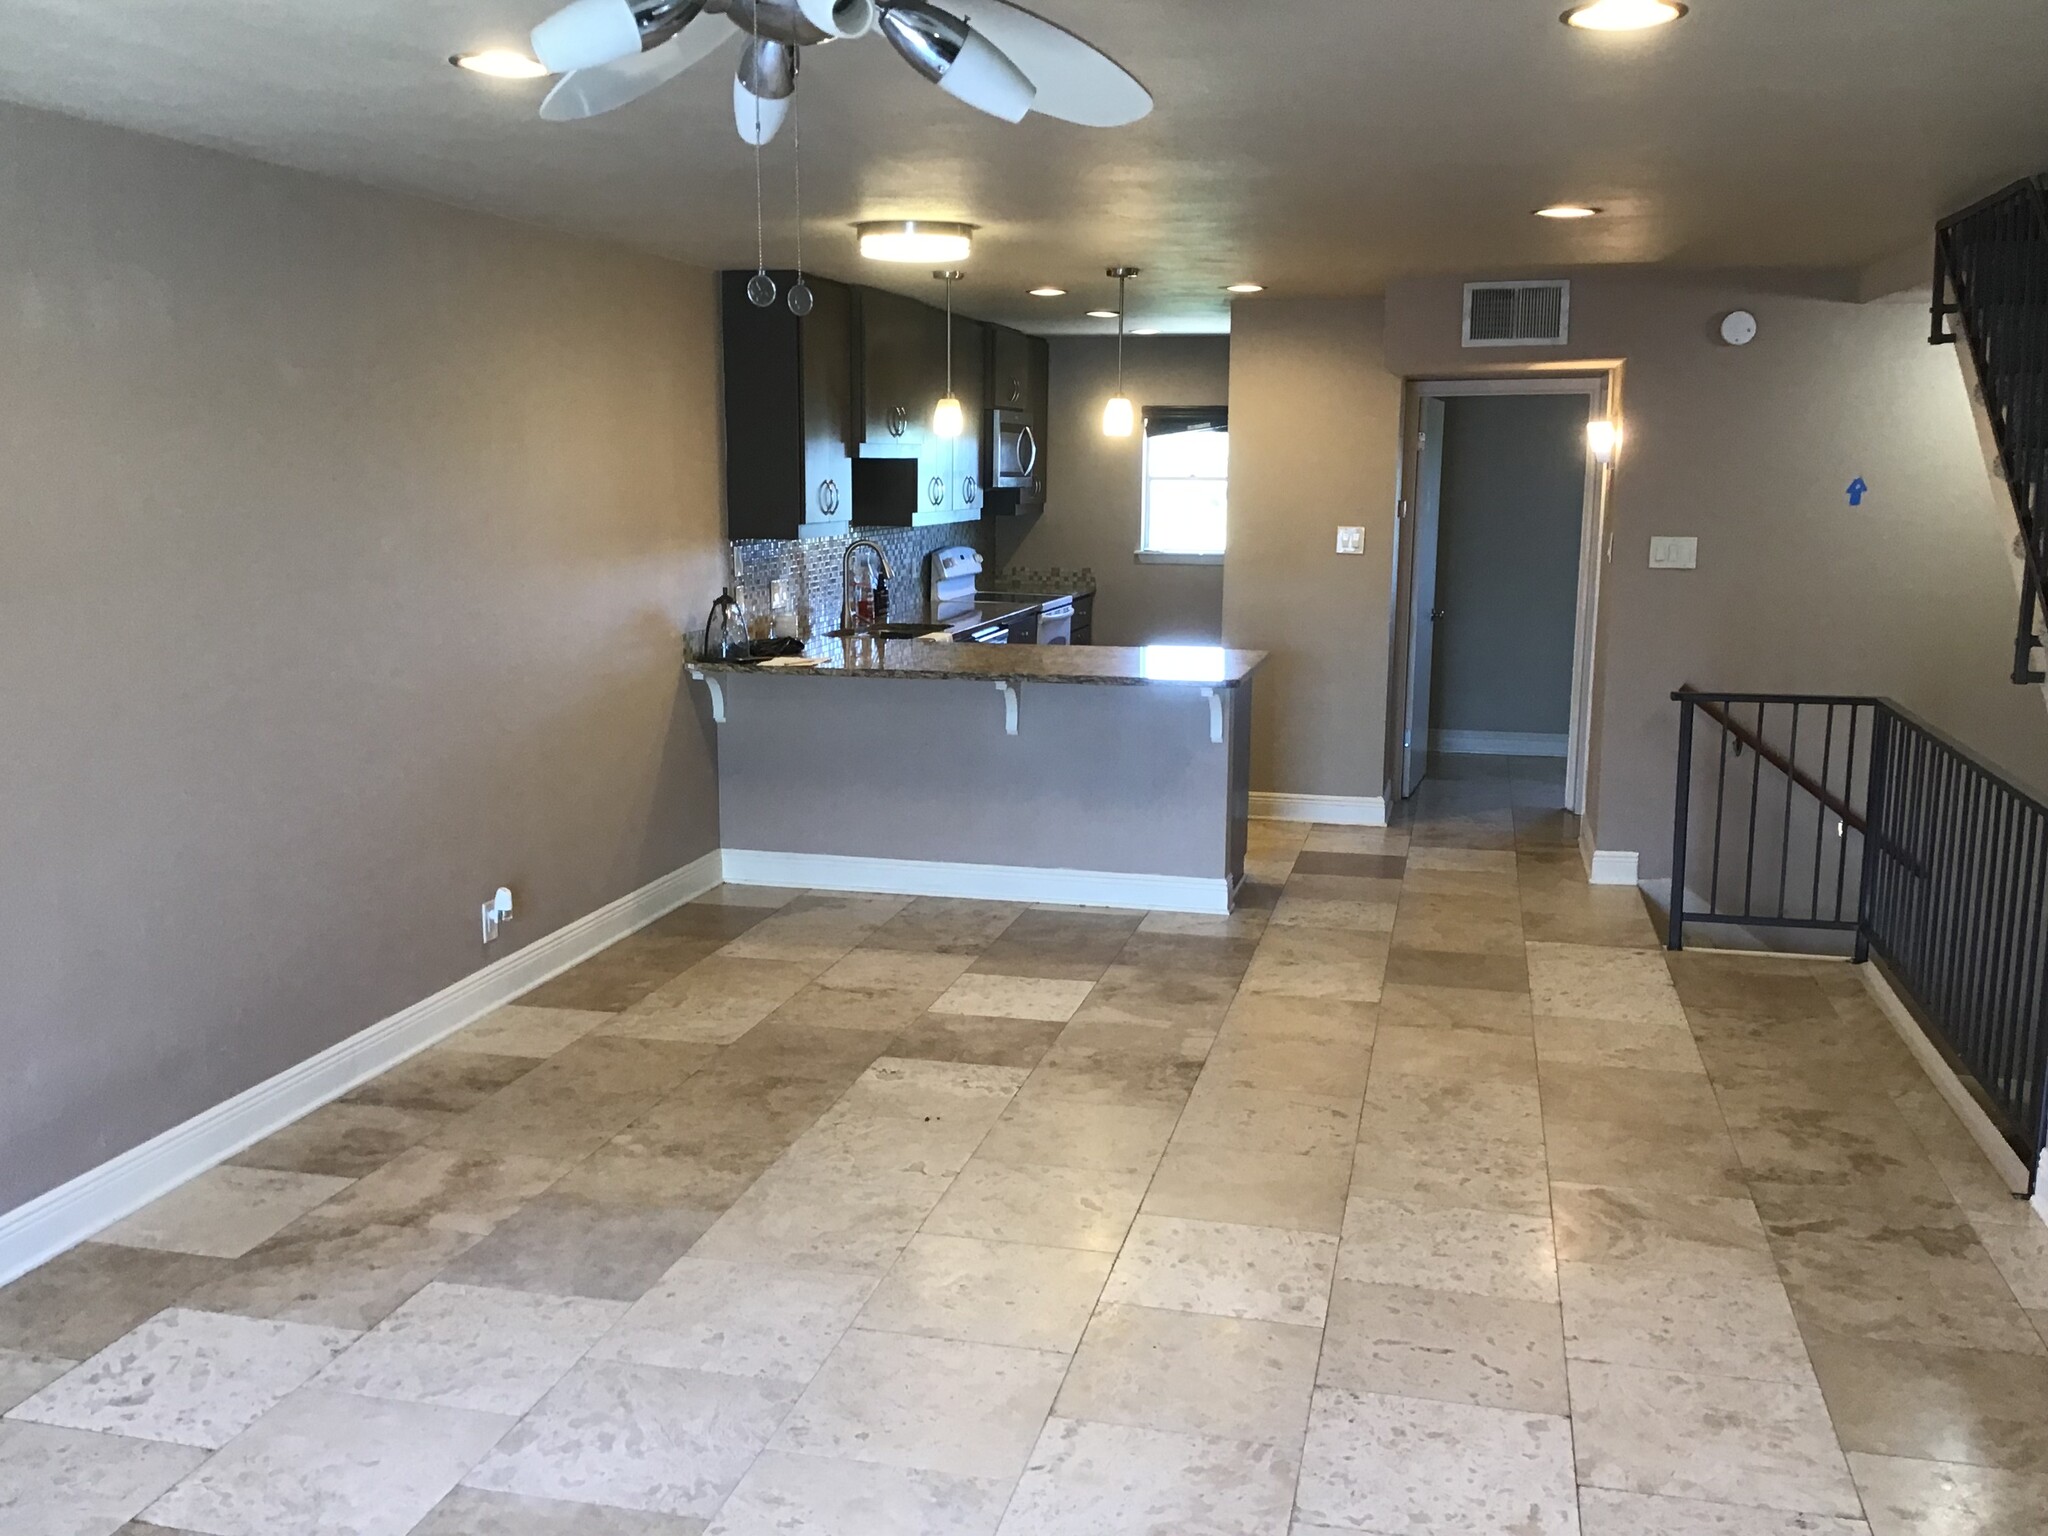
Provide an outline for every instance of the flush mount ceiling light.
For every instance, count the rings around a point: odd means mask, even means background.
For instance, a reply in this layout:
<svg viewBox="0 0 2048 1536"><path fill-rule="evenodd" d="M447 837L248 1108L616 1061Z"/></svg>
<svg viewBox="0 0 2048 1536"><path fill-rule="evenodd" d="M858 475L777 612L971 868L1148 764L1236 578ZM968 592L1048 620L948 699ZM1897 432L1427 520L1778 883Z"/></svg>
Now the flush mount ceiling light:
<svg viewBox="0 0 2048 1536"><path fill-rule="evenodd" d="M864 221L856 226L860 253L864 258L881 261L915 263L937 262L948 263L965 261L971 253L971 235L976 226L964 223L917 220Z"/></svg>
<svg viewBox="0 0 2048 1536"><path fill-rule="evenodd" d="M1139 269L1129 266L1114 266L1107 269L1107 275L1116 279L1118 286L1119 305L1113 313L1117 320L1117 392L1105 405L1102 421L1103 434L1112 437L1130 437L1134 431L1135 415L1133 404L1125 393L1123 359L1125 329L1123 316L1127 308L1125 289L1128 279L1138 273Z"/></svg>
<svg viewBox="0 0 2048 1536"><path fill-rule="evenodd" d="M1086 126L1120 126L1146 116L1153 104L1149 92L1116 62L1076 35L1006 0L778 0L572 0L532 30L533 51L541 63L564 76L542 105L541 115L552 122L585 118L625 106L743 35L754 55L765 47L795 52L874 34L886 40L908 66L951 96L987 114L1014 123L1033 111ZM749 104L736 101L736 122L744 139L754 115Z"/></svg>
<svg viewBox="0 0 2048 1536"><path fill-rule="evenodd" d="M1576 220L1592 218L1598 216L1602 210L1593 206L1565 204L1567 205L1554 205L1534 210L1535 217L1557 220Z"/></svg>
<svg viewBox="0 0 2048 1536"><path fill-rule="evenodd" d="M1059 287L1049 285L1036 287L1028 290L1029 296L1041 298L1053 298L1065 296L1067 290Z"/></svg>
<svg viewBox="0 0 2048 1536"><path fill-rule="evenodd" d="M1264 285L1250 282L1240 282L1227 285L1223 291L1235 294L1254 294L1264 291Z"/></svg>
<svg viewBox="0 0 2048 1536"><path fill-rule="evenodd" d="M1592 0L1566 10L1560 19L1566 24L1580 29L1615 32L1645 30L1674 22L1687 15L1689 7L1677 0Z"/></svg>
<svg viewBox="0 0 2048 1536"><path fill-rule="evenodd" d="M495 48L450 56L449 63L461 69L497 79L522 80L540 78L549 74L547 68L531 57L511 49Z"/></svg>

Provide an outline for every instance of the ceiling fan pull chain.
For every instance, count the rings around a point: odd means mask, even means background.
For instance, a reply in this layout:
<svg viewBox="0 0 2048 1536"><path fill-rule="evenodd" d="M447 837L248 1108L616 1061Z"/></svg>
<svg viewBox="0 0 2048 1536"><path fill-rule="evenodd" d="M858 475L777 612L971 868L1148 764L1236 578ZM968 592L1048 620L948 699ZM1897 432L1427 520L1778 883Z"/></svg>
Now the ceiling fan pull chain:
<svg viewBox="0 0 2048 1536"><path fill-rule="evenodd" d="M753 148L756 189L757 270L746 286L747 297L756 307L765 308L773 304L777 290L775 281L766 273L763 198L760 96L756 93L753 104L755 127ZM759 37L759 0L747 0L753 44L758 51Z"/></svg>
<svg viewBox="0 0 2048 1536"><path fill-rule="evenodd" d="M796 276L787 296L787 304L791 312L800 318L810 314L814 304L814 295L804 276L803 243L803 220L801 196L801 137L797 94L793 93L790 99L789 113L794 169L794 202L796 233ZM793 81L800 68L801 49L792 49L791 66Z"/></svg>

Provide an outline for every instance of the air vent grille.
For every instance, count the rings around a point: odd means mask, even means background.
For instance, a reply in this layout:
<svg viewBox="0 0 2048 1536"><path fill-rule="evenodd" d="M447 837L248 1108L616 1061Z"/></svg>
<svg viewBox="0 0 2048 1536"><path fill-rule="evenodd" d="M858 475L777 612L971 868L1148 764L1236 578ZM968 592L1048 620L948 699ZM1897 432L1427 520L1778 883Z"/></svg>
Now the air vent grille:
<svg viewBox="0 0 2048 1536"><path fill-rule="evenodd" d="M1570 283L1562 280L1466 284L1464 291L1463 346L1530 346L1566 344L1569 331Z"/></svg>

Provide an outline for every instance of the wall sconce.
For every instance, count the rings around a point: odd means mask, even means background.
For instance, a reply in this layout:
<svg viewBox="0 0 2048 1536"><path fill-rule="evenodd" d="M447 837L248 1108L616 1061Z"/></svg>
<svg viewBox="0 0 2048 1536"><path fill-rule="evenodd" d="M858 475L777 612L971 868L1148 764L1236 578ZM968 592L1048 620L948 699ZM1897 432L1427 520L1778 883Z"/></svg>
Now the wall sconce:
<svg viewBox="0 0 2048 1536"><path fill-rule="evenodd" d="M1586 430L1587 446L1594 460L1603 466L1612 464L1622 441L1622 430L1619 421L1608 419L1595 419L1588 422Z"/></svg>

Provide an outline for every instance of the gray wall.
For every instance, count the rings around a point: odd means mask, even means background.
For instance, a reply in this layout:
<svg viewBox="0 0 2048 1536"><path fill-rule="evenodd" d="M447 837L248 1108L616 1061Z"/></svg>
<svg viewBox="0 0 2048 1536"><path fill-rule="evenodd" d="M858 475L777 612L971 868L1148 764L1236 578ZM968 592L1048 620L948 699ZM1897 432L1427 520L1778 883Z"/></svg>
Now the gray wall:
<svg viewBox="0 0 2048 1536"><path fill-rule="evenodd" d="M526 944L715 846L715 765L709 728L679 684L679 621L699 616L718 579L721 524L714 290L707 274L361 188L11 107L0 110L0 465L6 466L0 624L0 1210L21 1202L451 983L482 964L477 905L500 882L515 888L520 917L494 952Z"/></svg>
<svg viewBox="0 0 2048 1536"><path fill-rule="evenodd" d="M1378 300L1261 299L1232 306L1230 527L1224 594L1225 643L1270 652L1254 692L1253 790L1367 798L1383 792L1382 752L1387 699L1389 554L1393 536L1402 383L1382 362L1383 307ZM1343 523L1365 526L1365 557L1336 555L1334 530Z"/></svg>
<svg viewBox="0 0 2048 1536"><path fill-rule="evenodd" d="M1603 564L1589 813L1598 848L1640 852L1645 878L1667 873L1676 720L1668 693L1680 684L1787 691L1873 691L1891 694L2036 786L2048 779L2048 715L2039 691L2010 685L2012 513L1995 498L1954 352L1926 345L1925 308L1915 299L1856 304L1845 286L1739 274L1717 278L1609 270L1573 272L1571 347L1490 354L1482 367L1458 343L1462 274L1399 282L1382 301L1248 298L1233 306L1233 528L1226 578L1226 638L1275 652L1262 675L1254 789L1376 795L1383 786L1400 380L1559 366L1613 369L1628 436L1610 490L1611 561ZM1701 568L1690 573L1647 570L1651 534L1699 535ZM1736 306L1757 312L1762 334L1742 350L1717 342L1718 318ZM1331 557L1329 540L1335 522L1366 525L1368 560ZM1843 489L1860 474L1874 493L1851 509Z"/></svg>
<svg viewBox="0 0 2048 1536"><path fill-rule="evenodd" d="M1458 396L1446 400L1436 599L1446 617L1435 627L1431 725L1434 730L1564 736L1569 726L1579 552L1585 493L1587 399L1584 395Z"/></svg>
<svg viewBox="0 0 2048 1536"><path fill-rule="evenodd" d="M1058 337L1051 339L1049 466L1046 509L1026 527L1011 559L1025 567L1093 568L1098 585L1093 638L1100 645L1134 645L1171 639L1216 643L1221 632L1223 573L1219 566L1139 563L1135 557L1142 525L1141 445L1139 437L1107 439L1100 426L1103 403L1115 393L1116 359L1114 338ZM1228 403L1231 340L1225 336L1165 336L1125 340L1125 390L1141 410L1146 406L1214 406Z"/></svg>

